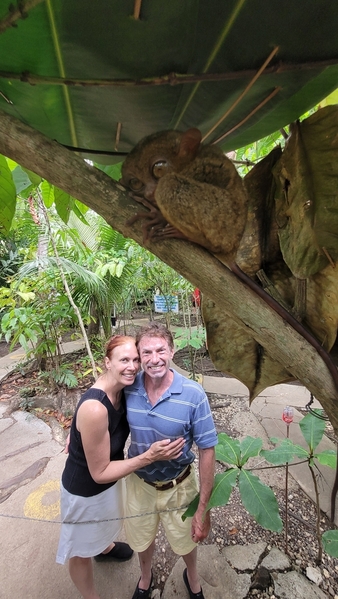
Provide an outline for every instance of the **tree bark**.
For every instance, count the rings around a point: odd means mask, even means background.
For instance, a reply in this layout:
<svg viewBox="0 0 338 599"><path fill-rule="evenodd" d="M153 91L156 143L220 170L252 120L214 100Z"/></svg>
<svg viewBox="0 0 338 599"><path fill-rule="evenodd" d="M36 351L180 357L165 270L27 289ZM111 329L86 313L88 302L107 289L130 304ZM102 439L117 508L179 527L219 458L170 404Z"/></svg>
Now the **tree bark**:
<svg viewBox="0 0 338 599"><path fill-rule="evenodd" d="M141 207L130 198L124 188L102 172L86 163L83 159L14 118L0 111L0 152L25 167L31 170L79 200L99 214L116 230L148 249L203 291L219 305L228 317L233 319L239 324L317 398L325 410L335 430L338 431L338 392L328 368L314 348L263 301L234 276L232 272L204 249L189 242L178 240L171 240L143 243L140 224L136 223L131 227L125 223Z"/></svg>

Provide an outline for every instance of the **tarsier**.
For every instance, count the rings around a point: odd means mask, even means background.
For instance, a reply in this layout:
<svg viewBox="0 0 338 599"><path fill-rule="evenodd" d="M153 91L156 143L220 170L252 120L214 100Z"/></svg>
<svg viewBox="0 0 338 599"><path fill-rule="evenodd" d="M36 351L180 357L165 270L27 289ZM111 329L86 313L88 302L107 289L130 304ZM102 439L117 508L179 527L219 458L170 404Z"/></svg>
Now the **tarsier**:
<svg viewBox="0 0 338 599"><path fill-rule="evenodd" d="M235 167L219 147L201 144L201 132L197 129L190 129L186 132L166 131L148 136L139 142L127 157L122 167L121 184L131 190L134 199L148 208L149 212L139 212L130 220L129 225L139 219L146 221L143 226L144 238L177 238L186 239L204 247L222 262L246 285L258 295L315 348L327 365L338 390L338 372L330 356L315 336L274 299L253 279L242 271L236 262L236 255L241 242L247 219L248 195L242 180ZM337 478L332 497L332 506L334 505L338 482ZM332 520L335 513L332 508Z"/></svg>
<svg viewBox="0 0 338 599"><path fill-rule="evenodd" d="M203 246L213 254L250 288L261 297L307 340L313 345L326 362L338 386L337 370L321 343L259 285L242 271L234 260L246 225L248 198L243 182L235 167L219 147L201 144L201 132L197 129L190 129L184 133L175 131L165 131L151 135L140 141L130 153L123 164L121 183L131 190L135 200L147 207L150 211L136 214L129 223L139 219L146 219L143 229L145 238L183 238Z"/></svg>

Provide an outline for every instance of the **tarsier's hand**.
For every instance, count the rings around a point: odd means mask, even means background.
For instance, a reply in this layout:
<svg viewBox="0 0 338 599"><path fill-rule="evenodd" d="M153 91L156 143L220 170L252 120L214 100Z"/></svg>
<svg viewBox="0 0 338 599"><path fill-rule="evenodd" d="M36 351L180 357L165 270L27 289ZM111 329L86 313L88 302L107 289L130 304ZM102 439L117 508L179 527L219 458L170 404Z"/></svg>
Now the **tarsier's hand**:
<svg viewBox="0 0 338 599"><path fill-rule="evenodd" d="M170 238L184 239L188 239L183 233L165 221L166 223L164 227L160 225L152 227L150 233L149 238L159 239Z"/></svg>
<svg viewBox="0 0 338 599"><path fill-rule="evenodd" d="M166 440L155 442L151 445L148 451L151 462L161 460L168 460L175 459L181 456L183 447L185 443L184 438L180 438L173 441Z"/></svg>
<svg viewBox="0 0 338 599"><path fill-rule="evenodd" d="M162 215L158 208L148 200L132 193L128 195L130 195L134 200L148 208L150 212L138 212L131 218L127 222L128 225L132 225L139 220L146 220L142 227L143 235L143 242L146 242L147 240L158 236L154 233L157 231L162 231L168 224L166 219Z"/></svg>

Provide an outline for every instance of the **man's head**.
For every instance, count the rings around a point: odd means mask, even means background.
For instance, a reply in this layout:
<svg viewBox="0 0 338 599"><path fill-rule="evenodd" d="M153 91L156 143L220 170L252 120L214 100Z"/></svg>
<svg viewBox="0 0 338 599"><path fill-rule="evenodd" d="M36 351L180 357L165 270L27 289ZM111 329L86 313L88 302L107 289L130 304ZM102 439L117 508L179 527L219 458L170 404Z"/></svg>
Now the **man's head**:
<svg viewBox="0 0 338 599"><path fill-rule="evenodd" d="M136 339L136 344L139 351L141 363L143 369L146 375L153 379L159 379L164 377L167 373L174 354L174 345L173 338L170 332L164 325L154 322L142 328L137 334Z"/></svg>
<svg viewBox="0 0 338 599"><path fill-rule="evenodd" d="M147 337L161 337L166 340L170 349L174 351L174 344L173 337L171 333L166 326L160 323L154 322L150 322L149 324L142 327L138 332L136 336L136 346L138 347L141 339L146 336Z"/></svg>

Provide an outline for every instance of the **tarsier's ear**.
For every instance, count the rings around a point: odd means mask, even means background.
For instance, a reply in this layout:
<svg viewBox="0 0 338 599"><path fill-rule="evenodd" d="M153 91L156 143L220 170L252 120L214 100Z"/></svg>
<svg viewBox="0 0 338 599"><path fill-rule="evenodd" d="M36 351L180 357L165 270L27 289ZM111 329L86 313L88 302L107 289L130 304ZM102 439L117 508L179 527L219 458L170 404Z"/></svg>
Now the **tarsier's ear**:
<svg viewBox="0 0 338 599"><path fill-rule="evenodd" d="M196 128L191 128L186 131L182 136L181 143L180 141L179 155L187 157L191 157L192 160L196 156L201 142L202 136L201 132Z"/></svg>

